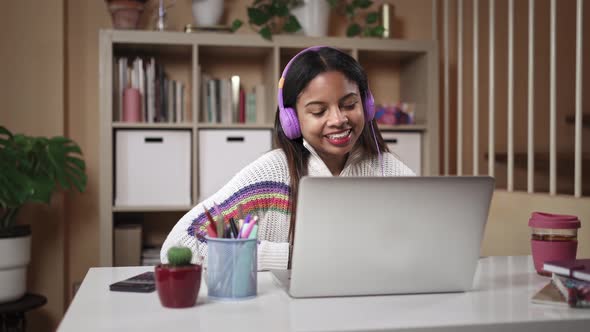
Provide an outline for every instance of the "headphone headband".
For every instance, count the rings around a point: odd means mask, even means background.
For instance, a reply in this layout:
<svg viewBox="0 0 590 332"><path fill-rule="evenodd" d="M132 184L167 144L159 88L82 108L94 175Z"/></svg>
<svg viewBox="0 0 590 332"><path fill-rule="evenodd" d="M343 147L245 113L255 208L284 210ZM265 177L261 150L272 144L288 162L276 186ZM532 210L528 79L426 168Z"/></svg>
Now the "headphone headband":
<svg viewBox="0 0 590 332"><path fill-rule="evenodd" d="M318 50L323 47L327 47L325 46L314 46L305 49L296 54L294 57L292 57L283 70L278 85L278 104L280 111L284 111L283 94L283 88L286 74L287 74L290 67L294 60L300 55L309 51L314 51Z"/></svg>

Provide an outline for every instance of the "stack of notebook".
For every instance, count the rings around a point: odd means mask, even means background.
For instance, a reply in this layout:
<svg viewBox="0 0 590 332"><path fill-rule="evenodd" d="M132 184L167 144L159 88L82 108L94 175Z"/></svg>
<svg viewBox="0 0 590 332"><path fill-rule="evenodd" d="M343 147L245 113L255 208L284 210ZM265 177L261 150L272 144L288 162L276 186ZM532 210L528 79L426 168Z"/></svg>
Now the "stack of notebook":
<svg viewBox="0 0 590 332"><path fill-rule="evenodd" d="M586 308L590 308L590 259L580 259L578 260L545 262L543 268L546 271L552 272L552 277L551 282L533 296L532 302L537 303L567 305L571 307Z"/></svg>

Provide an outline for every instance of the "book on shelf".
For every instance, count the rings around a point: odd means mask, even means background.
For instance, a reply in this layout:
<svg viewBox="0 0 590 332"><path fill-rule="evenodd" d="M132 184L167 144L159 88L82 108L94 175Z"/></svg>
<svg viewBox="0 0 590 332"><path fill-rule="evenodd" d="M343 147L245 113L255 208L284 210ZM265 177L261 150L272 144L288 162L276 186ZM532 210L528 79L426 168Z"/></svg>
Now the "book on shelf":
<svg viewBox="0 0 590 332"><path fill-rule="evenodd" d="M543 270L561 275L568 276L577 279L584 280L590 282L590 259L576 259L574 260L548 261L544 262L543 266Z"/></svg>
<svg viewBox="0 0 590 332"><path fill-rule="evenodd" d="M199 83L200 89L200 99L199 122L210 122L211 117L210 110L209 102L211 98L209 92L210 94L209 81L212 79L209 75L203 72L199 70L201 74L200 85Z"/></svg>
<svg viewBox="0 0 590 332"><path fill-rule="evenodd" d="M265 123L266 119L265 120L266 107L265 86L260 84L254 87L254 92L256 96L256 122L261 124Z"/></svg>
<svg viewBox="0 0 590 332"><path fill-rule="evenodd" d="M555 286L559 291L563 297L570 307L586 308L590 308L590 282L582 280L572 278L565 276L559 275L553 272L552 277L552 281Z"/></svg>
<svg viewBox="0 0 590 332"><path fill-rule="evenodd" d="M127 58L121 57L116 59L117 69L117 74L114 80L114 92L116 95L116 104L113 106L117 108L114 113L114 118L118 120L122 119L123 109L123 93L128 84Z"/></svg>
<svg viewBox="0 0 590 332"><path fill-rule="evenodd" d="M239 95L238 114L238 122L241 123L245 123L246 121L246 113L245 115L246 106L245 93L244 89L239 89Z"/></svg>
<svg viewBox="0 0 590 332"><path fill-rule="evenodd" d="M233 75L230 79L230 90L231 94L230 98L231 110L230 114L232 115L230 119L232 123L240 123L239 116L240 102L240 88L241 90L240 81L240 77L237 75Z"/></svg>
<svg viewBox="0 0 590 332"><path fill-rule="evenodd" d="M251 123L255 123L257 122L256 113L257 115L256 104L256 94L253 92L247 92L246 95L246 105L245 109L246 117L246 122Z"/></svg>
<svg viewBox="0 0 590 332"><path fill-rule="evenodd" d="M233 75L227 79L223 79L215 78L206 73L201 72L200 107L200 121L207 123L222 123L226 124L237 123L263 123L265 110L264 96L265 92L264 85L255 85L250 92L246 92L243 86L243 81L239 75Z"/></svg>
<svg viewBox="0 0 590 332"><path fill-rule="evenodd" d="M229 80L219 80L219 88L220 102L219 100L220 105L219 112L221 123L229 124L234 122L232 114L232 104L231 83Z"/></svg>
<svg viewBox="0 0 590 332"><path fill-rule="evenodd" d="M146 69L146 76L147 82L146 80L147 95L145 99L146 101L146 107L145 122L149 123L153 123L156 115L155 102L155 85L156 67L154 58L150 58L149 63Z"/></svg>
<svg viewBox="0 0 590 332"><path fill-rule="evenodd" d="M119 108L121 107L119 97L119 77L118 60L115 56L112 59L113 66L112 64L112 77L113 81L112 92L112 119L116 121L119 117Z"/></svg>
<svg viewBox="0 0 590 332"><path fill-rule="evenodd" d="M171 79L167 74L164 66L153 57L137 57L132 58L120 57L114 57L115 68L113 75L113 121L122 121L123 92L128 87L136 88L140 93L142 102L140 121L146 123L161 122L178 123L187 121L190 113L187 109L187 103L186 83L181 81Z"/></svg>
<svg viewBox="0 0 590 332"><path fill-rule="evenodd" d="M217 123L221 122L221 112L220 107L221 109L220 98L221 95L220 90L220 80L213 79L210 83L211 90L210 94L211 98L210 104L211 110L211 116L212 122Z"/></svg>

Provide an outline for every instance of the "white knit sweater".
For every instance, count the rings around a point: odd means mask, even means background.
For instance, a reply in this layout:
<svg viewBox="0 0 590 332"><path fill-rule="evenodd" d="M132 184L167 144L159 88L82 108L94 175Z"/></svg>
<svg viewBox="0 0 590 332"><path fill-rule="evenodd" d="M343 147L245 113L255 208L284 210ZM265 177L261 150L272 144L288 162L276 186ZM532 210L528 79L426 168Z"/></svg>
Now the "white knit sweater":
<svg viewBox="0 0 590 332"><path fill-rule="evenodd" d="M277 269L286 269L289 255L289 245L288 240L290 213L289 206L290 179L286 156L282 150L273 150L263 155L240 171L223 187L216 193L198 204L180 219L169 234L162 247L160 256L162 263L167 263L166 253L170 247L178 245L188 246L193 252L193 263L202 263L207 254L207 247L204 239L206 218L204 211L205 206L213 213L212 208L216 202L226 218L235 216L238 212L238 205L242 204L245 213L252 213L260 216L258 236L258 270ZM361 151L356 150L351 153L342 171L340 176L382 176L382 168L377 158L363 159ZM410 176L415 174L391 153L383 153L383 171L385 176ZM304 140L304 145L311 153L308 166L308 176L332 176L331 172L312 147Z"/></svg>

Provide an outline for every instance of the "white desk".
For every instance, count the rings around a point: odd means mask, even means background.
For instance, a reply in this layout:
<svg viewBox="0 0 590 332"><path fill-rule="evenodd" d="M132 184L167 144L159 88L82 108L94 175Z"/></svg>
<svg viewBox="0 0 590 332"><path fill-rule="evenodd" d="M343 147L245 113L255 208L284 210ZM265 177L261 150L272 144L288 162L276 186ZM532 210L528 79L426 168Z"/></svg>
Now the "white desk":
<svg viewBox="0 0 590 332"><path fill-rule="evenodd" d="M107 289L109 284L150 269L146 267L102 268L90 269L58 329L59 332L82 331L148 331L169 332L192 331L238 331L243 332L288 331L394 331L412 328L421 331L590 331L590 309L572 309L531 303L530 297L549 281L535 274L530 256L515 257L489 257L480 260L475 278L475 291L460 293L308 299L292 299L276 285L270 273L266 272L259 273L257 298L240 302L214 302L208 299L205 283L202 283L197 306L186 309L165 309L160 304L156 292L145 294L111 292Z"/></svg>

